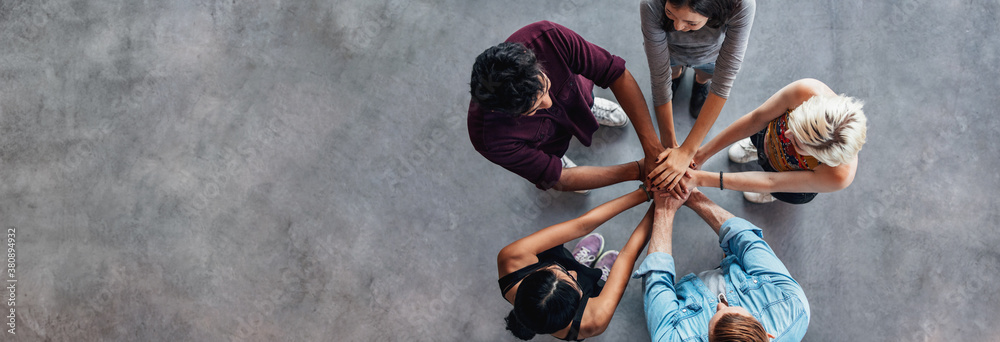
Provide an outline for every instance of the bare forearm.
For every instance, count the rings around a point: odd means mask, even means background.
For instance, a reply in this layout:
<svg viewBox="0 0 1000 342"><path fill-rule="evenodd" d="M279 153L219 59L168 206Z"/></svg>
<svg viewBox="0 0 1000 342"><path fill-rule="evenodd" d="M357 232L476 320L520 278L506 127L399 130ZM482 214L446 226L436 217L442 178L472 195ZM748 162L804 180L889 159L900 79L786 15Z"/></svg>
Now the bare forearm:
<svg viewBox="0 0 1000 342"><path fill-rule="evenodd" d="M628 284L629 278L639 254L649 240L652 228L653 207L650 207L643 219L633 232L625 246L620 250L619 255L612 267L606 283L600 296L592 300L587 310L594 309L597 329L587 332L579 337L589 337L602 333L611 319L619 303Z"/></svg>
<svg viewBox="0 0 1000 342"><path fill-rule="evenodd" d="M591 232L598 226L624 211L646 201L647 199L645 192L641 190L636 190L599 206L582 215L579 219L584 229L578 237L581 237Z"/></svg>
<svg viewBox="0 0 1000 342"><path fill-rule="evenodd" d="M649 114L648 107L641 90L630 72L626 69L624 73L616 80L612 84L610 88L621 106L632 123L642 146L644 153L648 158L658 152L660 143L652 124L652 120Z"/></svg>
<svg viewBox="0 0 1000 342"><path fill-rule="evenodd" d="M709 224L714 231L718 234L723 223L734 216L730 213L710 200L704 193L698 192L693 192L685 204L687 206L697 213L705 222Z"/></svg>
<svg viewBox="0 0 1000 342"><path fill-rule="evenodd" d="M682 149L687 151L692 154L697 151L709 131L718 117L726 101L727 100L713 93L709 93L704 105L692 129L681 146Z"/></svg>
<svg viewBox="0 0 1000 342"><path fill-rule="evenodd" d="M628 241L619 253L619 257L616 261L615 266L619 262L626 262L628 267L623 267L625 279L627 280L632 268L639 255L650 239L653 228L654 209L651 205L645 216L631 235Z"/></svg>
<svg viewBox="0 0 1000 342"><path fill-rule="evenodd" d="M559 180L553 188L560 191L572 191L598 188L618 183L625 181L636 180L640 179L639 170L639 166L635 161L611 166L579 166L571 168L564 168Z"/></svg>
<svg viewBox="0 0 1000 342"><path fill-rule="evenodd" d="M661 252L672 254L672 239L673 221L675 214L675 210L657 207L654 213L652 234L649 242L648 253Z"/></svg>
<svg viewBox="0 0 1000 342"><path fill-rule="evenodd" d="M727 172L722 174L722 189L729 190L765 193L776 192L816 192L821 193L837 191L847 186L836 180L830 180L815 174L815 171L798 171L776 172L749 171L747 172ZM697 187L720 187L720 172L715 172L695 170L691 174Z"/></svg>
<svg viewBox="0 0 1000 342"><path fill-rule="evenodd" d="M735 121L698 150L698 155L696 158L702 163L721 150L730 145L742 139L750 136L764 127L757 128L753 120L752 113L748 113Z"/></svg>
<svg viewBox="0 0 1000 342"><path fill-rule="evenodd" d="M651 206L647 213L632 234L624 247L620 250L619 255L613 266L607 282L605 286L605 290L612 289L614 293L618 293L618 300L625 288L639 255L648 242L652 231L653 210Z"/></svg>
<svg viewBox="0 0 1000 342"><path fill-rule="evenodd" d="M675 148L679 146L676 137L674 126L672 108L672 101L671 101L654 108L660 133L660 140L664 148Z"/></svg>

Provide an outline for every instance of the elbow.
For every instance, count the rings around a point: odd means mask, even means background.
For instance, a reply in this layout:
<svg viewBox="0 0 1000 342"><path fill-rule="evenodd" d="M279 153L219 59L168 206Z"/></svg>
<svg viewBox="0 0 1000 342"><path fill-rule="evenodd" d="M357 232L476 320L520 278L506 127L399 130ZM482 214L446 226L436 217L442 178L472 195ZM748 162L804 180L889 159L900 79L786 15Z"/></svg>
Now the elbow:
<svg viewBox="0 0 1000 342"><path fill-rule="evenodd" d="M802 89L803 88L808 88L822 85L826 85L817 79L813 78L802 78L792 83L796 85L796 88Z"/></svg>
<svg viewBox="0 0 1000 342"><path fill-rule="evenodd" d="M601 315L596 321L589 324L582 324L580 331L579 338L587 338L596 336L600 335L604 333L608 327L611 319L610 315Z"/></svg>
<svg viewBox="0 0 1000 342"><path fill-rule="evenodd" d="M497 256L497 265L503 265L508 262L512 260L516 259L519 254L513 244L508 245L501 249Z"/></svg>
<svg viewBox="0 0 1000 342"><path fill-rule="evenodd" d="M510 250L510 245L509 245L507 246L506 246L500 250L497 256L497 264L500 265L507 259L507 255L511 254L510 253L509 248Z"/></svg>
<svg viewBox="0 0 1000 342"><path fill-rule="evenodd" d="M853 175L848 175L834 174L826 183L825 188L818 192L834 192L842 190L846 188L852 184L854 178Z"/></svg>
<svg viewBox="0 0 1000 342"><path fill-rule="evenodd" d="M833 191L837 191L842 190L848 187L848 186L852 184L853 180L853 176L849 176L851 177L841 177L835 181L834 186L836 189Z"/></svg>
<svg viewBox="0 0 1000 342"><path fill-rule="evenodd" d="M611 83L610 88L617 98L619 91L625 90L628 85L633 84L637 85L633 77L628 68L625 68L621 75Z"/></svg>
<svg viewBox="0 0 1000 342"><path fill-rule="evenodd" d="M836 173L834 175L834 185L838 191L846 188L851 185L856 175L855 169L848 166L849 167L844 167L838 168Z"/></svg>
<svg viewBox="0 0 1000 342"><path fill-rule="evenodd" d="M609 324L603 324L599 326L590 336L596 336L602 334L607 329L608 325Z"/></svg>

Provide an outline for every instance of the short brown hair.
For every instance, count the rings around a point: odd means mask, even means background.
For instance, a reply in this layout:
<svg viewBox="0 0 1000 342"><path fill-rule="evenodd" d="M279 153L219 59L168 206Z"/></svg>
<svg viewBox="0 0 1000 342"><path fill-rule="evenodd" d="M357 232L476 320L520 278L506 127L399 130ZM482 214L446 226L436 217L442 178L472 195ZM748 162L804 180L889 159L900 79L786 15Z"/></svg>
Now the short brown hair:
<svg viewBox="0 0 1000 342"><path fill-rule="evenodd" d="M767 333L760 322L753 318L735 313L726 313L719 318L709 336L709 341L718 342L765 342L769 341Z"/></svg>

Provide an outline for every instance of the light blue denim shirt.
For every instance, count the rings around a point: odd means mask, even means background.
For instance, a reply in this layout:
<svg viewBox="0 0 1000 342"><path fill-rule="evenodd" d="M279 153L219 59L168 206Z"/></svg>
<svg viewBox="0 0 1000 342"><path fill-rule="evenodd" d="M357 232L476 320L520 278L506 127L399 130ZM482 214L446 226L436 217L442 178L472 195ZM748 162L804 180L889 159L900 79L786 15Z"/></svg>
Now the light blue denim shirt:
<svg viewBox="0 0 1000 342"><path fill-rule="evenodd" d="M790 276L789 272L762 238L762 230L742 218L733 218L726 221L720 230L720 245L726 255L721 264L725 280L726 296L729 305L744 307L762 324L766 331L776 337L773 341L800 341L804 336L808 326L810 313L808 301L800 285ZM711 318L716 312L717 298L695 274L689 274L675 284L675 269L673 257L667 253L657 252L648 255L632 277L644 279L644 301L647 324L652 341L708 341L708 325Z"/></svg>

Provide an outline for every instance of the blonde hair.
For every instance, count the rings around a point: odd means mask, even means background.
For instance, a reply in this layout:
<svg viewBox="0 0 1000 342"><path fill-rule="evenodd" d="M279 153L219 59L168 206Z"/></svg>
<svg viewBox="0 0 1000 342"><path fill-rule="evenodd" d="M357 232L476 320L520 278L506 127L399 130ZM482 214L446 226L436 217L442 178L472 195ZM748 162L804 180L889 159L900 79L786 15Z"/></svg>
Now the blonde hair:
<svg viewBox="0 0 1000 342"><path fill-rule="evenodd" d="M819 161L830 166L836 166L849 161L854 158L861 149L866 139L866 117L862 110L863 104L860 100L845 95L833 96L823 96L817 95L809 99L790 112L788 116L788 128L796 138L802 142L801 148L809 155L813 156Z"/></svg>

